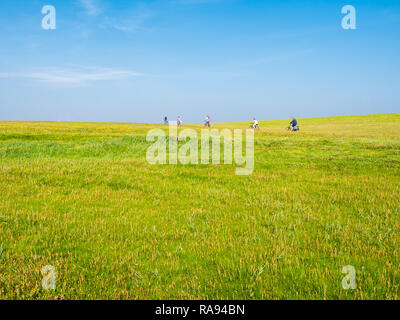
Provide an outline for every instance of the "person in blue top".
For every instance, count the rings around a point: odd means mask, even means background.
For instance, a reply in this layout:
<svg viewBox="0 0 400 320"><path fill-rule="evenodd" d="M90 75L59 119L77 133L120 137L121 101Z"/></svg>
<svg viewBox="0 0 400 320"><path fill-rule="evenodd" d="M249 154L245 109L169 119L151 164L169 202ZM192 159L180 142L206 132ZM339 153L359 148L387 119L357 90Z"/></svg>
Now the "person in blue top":
<svg viewBox="0 0 400 320"><path fill-rule="evenodd" d="M293 131L297 131L299 130L298 123L297 119L294 117L292 117L292 121L290 122L290 126Z"/></svg>

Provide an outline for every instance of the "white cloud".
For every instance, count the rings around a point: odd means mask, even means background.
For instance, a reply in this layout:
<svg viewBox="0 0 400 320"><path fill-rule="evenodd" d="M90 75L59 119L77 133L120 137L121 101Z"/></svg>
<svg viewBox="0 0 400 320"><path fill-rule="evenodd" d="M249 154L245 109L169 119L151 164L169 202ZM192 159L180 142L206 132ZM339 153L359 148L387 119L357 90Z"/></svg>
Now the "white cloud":
<svg viewBox="0 0 400 320"><path fill-rule="evenodd" d="M86 68L82 70L72 70L57 68L46 68L28 72L12 72L0 73L0 78L6 78L8 79L15 78L37 80L43 82L53 84L59 84L82 85L95 81L118 80L141 76L144 75L133 71L108 68Z"/></svg>
<svg viewBox="0 0 400 320"><path fill-rule="evenodd" d="M152 4L144 3L137 3L130 8L125 10L121 13L110 16L106 16L101 26L104 28L111 28L119 31L126 32L135 32L139 30L146 30L145 23L150 19L154 17L154 7Z"/></svg>
<svg viewBox="0 0 400 320"><path fill-rule="evenodd" d="M134 32L141 29L144 29L143 24L149 19L153 17L152 13L148 12L140 12L129 17L129 19L125 18L121 19L113 19L106 17L106 18L102 26L105 27L110 27L120 31L127 32Z"/></svg>
<svg viewBox="0 0 400 320"><path fill-rule="evenodd" d="M97 2L98 1L92 0L79 0L79 4L85 9L88 15L93 16L97 16L101 14L102 12L102 11Z"/></svg>

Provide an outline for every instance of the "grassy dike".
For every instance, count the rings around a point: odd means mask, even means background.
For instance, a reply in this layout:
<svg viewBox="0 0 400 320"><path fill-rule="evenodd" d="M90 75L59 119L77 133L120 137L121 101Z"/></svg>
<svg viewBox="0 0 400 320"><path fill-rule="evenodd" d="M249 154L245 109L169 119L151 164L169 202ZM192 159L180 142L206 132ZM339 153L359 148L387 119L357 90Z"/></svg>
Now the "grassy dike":
<svg viewBox="0 0 400 320"><path fill-rule="evenodd" d="M284 130L289 120L260 122L261 130L255 133L255 167L252 176L235 176L235 165L149 165L146 160L146 151L151 143L146 142L146 133L153 128L166 128L160 125L93 123L19 122L0 122L0 299L291 299L400 299L400 114L300 119L301 132L293 133ZM47 265L53 265L57 272L56 290L43 290L41 268ZM356 290L343 290L342 285L342 267L350 264L356 268ZM214 128L248 128L249 122L215 124ZM187 125L183 127L200 129L201 125Z"/></svg>

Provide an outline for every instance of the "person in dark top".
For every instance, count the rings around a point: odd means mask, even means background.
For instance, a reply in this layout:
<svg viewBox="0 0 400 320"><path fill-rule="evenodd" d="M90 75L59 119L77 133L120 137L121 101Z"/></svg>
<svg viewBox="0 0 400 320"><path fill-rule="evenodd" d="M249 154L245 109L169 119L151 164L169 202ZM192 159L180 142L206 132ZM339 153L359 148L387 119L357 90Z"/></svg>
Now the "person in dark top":
<svg viewBox="0 0 400 320"><path fill-rule="evenodd" d="M291 120L290 125L294 131L298 126L298 122L296 118L294 117L292 117L292 122Z"/></svg>
<svg viewBox="0 0 400 320"><path fill-rule="evenodd" d="M300 129L299 127L299 123L298 123L296 118L294 117L293 117L288 128L291 131L299 131Z"/></svg>
<svg viewBox="0 0 400 320"><path fill-rule="evenodd" d="M211 125L211 120L210 116L207 115L205 121L205 125L206 127L210 127Z"/></svg>

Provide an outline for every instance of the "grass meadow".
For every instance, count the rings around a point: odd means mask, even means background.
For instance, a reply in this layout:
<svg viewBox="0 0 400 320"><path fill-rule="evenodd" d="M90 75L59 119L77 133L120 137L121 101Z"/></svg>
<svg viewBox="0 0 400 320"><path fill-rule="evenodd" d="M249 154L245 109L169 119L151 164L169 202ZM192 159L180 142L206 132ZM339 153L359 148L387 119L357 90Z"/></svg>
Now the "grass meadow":
<svg viewBox="0 0 400 320"><path fill-rule="evenodd" d="M289 120L260 121L261 129L255 133L255 169L251 176L235 176L235 165L149 165L146 160L146 150L152 144L145 141L149 129L163 125L95 123L19 122L0 122L0 299L400 299L400 114L379 115L300 119L301 131L296 133L286 131ZM54 266L57 272L56 290L43 290L41 268L47 265ZM342 289L342 267L352 265L356 270L356 290ZM216 128L248 128L249 122L212 124ZM184 125L183 128L201 128L201 125Z"/></svg>

